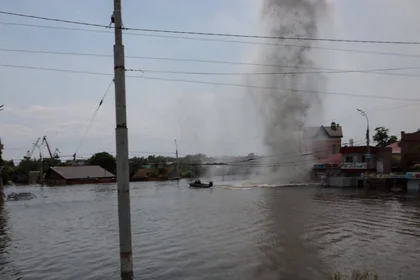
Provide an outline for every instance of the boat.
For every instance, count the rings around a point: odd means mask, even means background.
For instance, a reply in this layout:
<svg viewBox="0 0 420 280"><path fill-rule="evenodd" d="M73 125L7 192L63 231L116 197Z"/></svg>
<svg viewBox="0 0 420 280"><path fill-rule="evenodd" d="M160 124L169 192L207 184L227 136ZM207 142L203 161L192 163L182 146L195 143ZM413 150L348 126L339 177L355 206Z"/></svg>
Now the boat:
<svg viewBox="0 0 420 280"><path fill-rule="evenodd" d="M190 187L199 188L209 188L213 186L213 182L210 182L207 184L202 183L199 180L189 183Z"/></svg>

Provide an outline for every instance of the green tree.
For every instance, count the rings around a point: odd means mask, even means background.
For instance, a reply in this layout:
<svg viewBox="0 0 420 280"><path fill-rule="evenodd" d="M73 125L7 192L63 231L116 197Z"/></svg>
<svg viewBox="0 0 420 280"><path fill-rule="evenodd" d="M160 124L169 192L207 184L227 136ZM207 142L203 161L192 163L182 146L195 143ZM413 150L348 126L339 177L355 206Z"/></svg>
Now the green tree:
<svg viewBox="0 0 420 280"><path fill-rule="evenodd" d="M92 157L87 160L87 164L90 165L98 165L105 169L106 170L114 174L116 174L116 161L115 157L110 154L106 152L101 152L93 155Z"/></svg>
<svg viewBox="0 0 420 280"><path fill-rule="evenodd" d="M380 126L382 127L379 127L375 128L375 133L373 137L374 142L375 142L377 147L385 147L398 141L397 137L394 135L388 135L389 131L387 128Z"/></svg>
<svg viewBox="0 0 420 280"><path fill-rule="evenodd" d="M59 158L55 157L53 158L44 158L43 161L43 169L44 173L51 167L60 166L61 164L61 160Z"/></svg>
<svg viewBox="0 0 420 280"><path fill-rule="evenodd" d="M40 164L41 164L40 160L33 160L29 158L25 158L25 159L20 161L18 165L15 167L11 173L12 181L19 183L28 183L29 179L29 172L32 171L39 171L40 169Z"/></svg>

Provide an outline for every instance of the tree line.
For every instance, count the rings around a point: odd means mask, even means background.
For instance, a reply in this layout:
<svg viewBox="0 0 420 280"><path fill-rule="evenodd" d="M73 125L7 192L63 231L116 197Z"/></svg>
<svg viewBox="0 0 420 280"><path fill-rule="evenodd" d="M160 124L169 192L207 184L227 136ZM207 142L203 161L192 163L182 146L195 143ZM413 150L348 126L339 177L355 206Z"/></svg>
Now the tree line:
<svg viewBox="0 0 420 280"><path fill-rule="evenodd" d="M0 167L3 167L1 173L4 184L11 182L22 184L29 183L29 173L32 171L40 171L42 166L43 173L45 174L49 167L58 166L65 166L72 165L72 161L62 161L59 157L39 159L24 158L16 166L13 160L8 161L2 159L2 151L0 148ZM215 162L214 158L209 157L204 154L197 154L195 155L189 155L179 158L180 177L185 178L199 177L207 171L205 166L199 164L206 162ZM147 157L133 157L129 159L130 173L130 177L141 168L146 166L154 168L158 175L170 163L176 163L176 157L150 155ZM116 175L116 158L112 155L106 152L98 152L85 161L85 165L98 165L110 172ZM389 135L389 130L383 126L375 128L373 139L377 147L385 147L398 141L396 135ZM253 154L249 154L248 157L253 156Z"/></svg>
<svg viewBox="0 0 420 280"><path fill-rule="evenodd" d="M69 166L73 165L73 161L62 161L59 157L39 159L34 159L26 157L17 164L12 160L7 161L2 159L1 149L0 152L0 166L3 166L1 173L4 185L11 182L19 184L27 184L29 181L29 176L30 172L43 170L43 176L50 167L59 166ZM160 172L171 164L176 162L176 158L162 156L150 155L147 157L133 157L129 159L130 177L134 175L140 168L151 168L155 170L159 173ZM214 160L203 154L199 154L195 155L189 155L179 158L180 173L180 177L185 178L190 178L202 175L205 171L205 167L199 165L201 162ZM84 165L98 165L111 173L116 174L116 158L112 155L106 152L100 152L93 155L85 161Z"/></svg>

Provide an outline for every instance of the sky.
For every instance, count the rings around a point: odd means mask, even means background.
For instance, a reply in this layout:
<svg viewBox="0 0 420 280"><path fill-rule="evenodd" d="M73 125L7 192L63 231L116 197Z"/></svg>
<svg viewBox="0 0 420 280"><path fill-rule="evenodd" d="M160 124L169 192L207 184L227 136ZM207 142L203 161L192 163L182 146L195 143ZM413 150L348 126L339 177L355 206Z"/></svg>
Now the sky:
<svg viewBox="0 0 420 280"><path fill-rule="evenodd" d="M236 64L205 63L137 58L144 57L213 60L229 62L258 63L254 54L256 45L248 42L262 42L254 39L220 38L129 31L124 34L126 69L141 69L145 72L127 72L126 85L130 156L174 153L176 138L180 154L203 153L210 155L241 155L264 152L263 132L260 113L247 88L210 84L166 81L144 78L160 78L190 80L218 83L251 84L247 75L223 76L151 73L145 70L204 72L273 72L273 67L248 67ZM36 70L0 66L0 104L4 104L4 110L0 112L0 136L4 145L4 159L22 159L38 137L46 136L52 149L58 148L64 160L77 151L79 158L87 157L99 151L115 152L115 135L114 86L110 88L82 143L82 138L102 97L112 80L113 66L113 37L112 30L45 21L0 14L0 64L97 72L109 74L103 75ZM261 20L262 0L182 0L178 1L166 0L145 1L123 0L123 25L128 27L223 33L248 34L264 34ZM420 20L416 13L420 8L420 2L416 0L327 0L328 8L318 28L318 37L364 40L420 41ZM372 132L375 127L384 126L399 137L401 131L412 132L420 128L420 102L355 97L329 94L322 94L322 118L317 125L329 125L333 120L343 127L345 143L351 138L360 143L365 137L366 121L357 111L357 107L367 111ZM362 70L407 67L420 67L420 46L325 42L315 42L310 53L317 67L347 70ZM419 99L420 71L413 69L387 72L413 75L386 75L375 73L337 73L323 74L326 92ZM109 24L113 6L111 0L36 0L0 0L2 11L102 24ZM20 50L98 54L106 56L41 54L9 50ZM100 32L46 28L17 25L11 23L96 30ZM283 46L257 45L259 53L268 48L284 48ZM208 39L244 41L249 43L212 41ZM201 39L170 38L161 36L190 37ZM293 41L282 41L278 44L298 44Z"/></svg>

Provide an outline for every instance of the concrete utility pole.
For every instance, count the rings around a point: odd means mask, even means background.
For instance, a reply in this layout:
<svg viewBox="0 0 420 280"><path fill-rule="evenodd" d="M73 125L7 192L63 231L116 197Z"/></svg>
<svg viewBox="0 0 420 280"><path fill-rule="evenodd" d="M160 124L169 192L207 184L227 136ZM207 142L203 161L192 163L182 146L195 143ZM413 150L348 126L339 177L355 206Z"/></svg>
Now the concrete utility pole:
<svg viewBox="0 0 420 280"><path fill-rule="evenodd" d="M125 77L125 66L124 47L122 41L122 25L121 0L114 0L114 12L111 19L114 24L115 35L114 56L115 93L116 119L116 141L117 177L118 199L119 236L120 246L120 259L121 275L123 279L131 279L133 275L132 252L131 218L130 207L129 169L128 146L128 134L127 125L126 102Z"/></svg>
<svg viewBox="0 0 420 280"><path fill-rule="evenodd" d="M176 149L176 153L177 167L177 178L179 181L180 177L179 164L178 150L177 141L178 140L174 140Z"/></svg>
<svg viewBox="0 0 420 280"><path fill-rule="evenodd" d="M367 154L368 155L364 156L369 158L366 158L367 162L367 171L364 177L364 182L366 188L367 186L367 178L366 178L370 168L371 155L370 152L370 143L369 126L369 120L367 115L363 110L359 109L357 109L366 119L367 123L366 138L367 150Z"/></svg>
<svg viewBox="0 0 420 280"><path fill-rule="evenodd" d="M370 165L370 156L371 158L370 151L370 143L369 126L369 120L367 115L363 110L359 109L356 109L366 118L367 124L366 137L367 149L367 153L369 157L369 159L367 161L367 168L369 171Z"/></svg>

